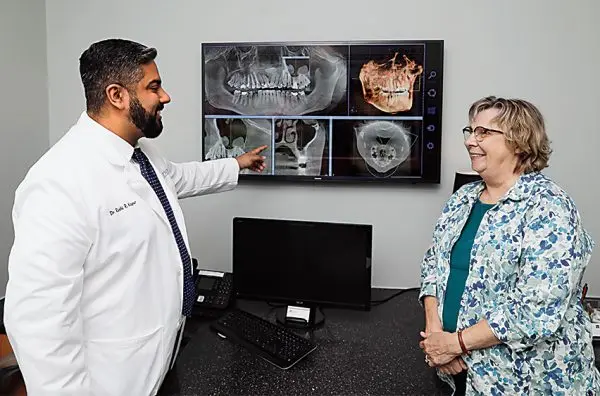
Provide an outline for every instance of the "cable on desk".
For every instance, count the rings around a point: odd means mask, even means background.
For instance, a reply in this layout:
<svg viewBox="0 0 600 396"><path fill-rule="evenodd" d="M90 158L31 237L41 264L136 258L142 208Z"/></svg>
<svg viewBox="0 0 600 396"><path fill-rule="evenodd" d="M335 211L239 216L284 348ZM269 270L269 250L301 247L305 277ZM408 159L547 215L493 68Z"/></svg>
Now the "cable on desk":
<svg viewBox="0 0 600 396"><path fill-rule="evenodd" d="M288 306L288 304L285 304L273 303L269 301L265 302L271 307L276 308L280 308Z"/></svg>
<svg viewBox="0 0 600 396"><path fill-rule="evenodd" d="M420 290L419 286L414 288L411 288L403 289L382 300L372 300L370 305L374 306L382 304L389 301L394 298L406 292Z"/></svg>

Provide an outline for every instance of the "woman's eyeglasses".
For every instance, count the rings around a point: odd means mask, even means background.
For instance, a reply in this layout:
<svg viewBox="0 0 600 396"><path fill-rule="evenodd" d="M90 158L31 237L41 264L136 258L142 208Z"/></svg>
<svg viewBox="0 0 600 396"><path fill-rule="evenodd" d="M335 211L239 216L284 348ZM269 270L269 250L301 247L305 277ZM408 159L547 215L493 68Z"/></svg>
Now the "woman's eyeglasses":
<svg viewBox="0 0 600 396"><path fill-rule="evenodd" d="M469 126L462 129L463 133L465 142L473 134L476 140L479 142L483 141L487 137L494 133L503 134L505 132L501 131L487 128L480 126L478 126L474 129Z"/></svg>

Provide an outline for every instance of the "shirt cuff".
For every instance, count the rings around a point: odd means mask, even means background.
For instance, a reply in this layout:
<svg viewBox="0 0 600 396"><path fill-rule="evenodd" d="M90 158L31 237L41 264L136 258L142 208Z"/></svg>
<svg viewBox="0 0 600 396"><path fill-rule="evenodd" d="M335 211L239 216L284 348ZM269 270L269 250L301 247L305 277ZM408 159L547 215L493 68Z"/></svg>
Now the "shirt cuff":
<svg viewBox="0 0 600 396"><path fill-rule="evenodd" d="M430 296L437 297L437 288L435 283L422 284L418 299L419 303L423 306L423 298L427 296Z"/></svg>

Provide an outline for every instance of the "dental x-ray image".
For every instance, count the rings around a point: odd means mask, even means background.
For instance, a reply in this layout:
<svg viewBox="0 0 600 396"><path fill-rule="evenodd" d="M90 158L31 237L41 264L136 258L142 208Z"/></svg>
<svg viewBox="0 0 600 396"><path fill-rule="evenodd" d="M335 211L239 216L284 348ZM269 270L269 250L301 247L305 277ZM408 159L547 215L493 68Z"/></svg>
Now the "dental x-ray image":
<svg viewBox="0 0 600 396"><path fill-rule="evenodd" d="M334 121L332 141L332 166L333 174L337 176L371 176L377 178L385 178L403 176L421 176L421 159L419 137L422 121L374 120L368 119L360 121L350 120ZM347 139L344 135L349 130L353 130L353 139Z"/></svg>
<svg viewBox="0 0 600 396"><path fill-rule="evenodd" d="M390 115L422 115L422 82L424 50L424 45L388 46L357 46L351 48L350 63L351 80L350 85L351 114L367 116Z"/></svg>
<svg viewBox="0 0 600 396"><path fill-rule="evenodd" d="M329 120L292 119L276 119L275 123L274 156L274 175L320 176L328 174L328 168Z"/></svg>
<svg viewBox="0 0 600 396"><path fill-rule="evenodd" d="M262 145L270 146L261 153L266 157L265 162L266 169L262 172L268 175L271 171L271 148L272 127L271 120L267 119L225 118L206 118L205 123L203 142L203 150L204 160L211 160L223 158L233 158ZM245 174L253 174L257 173L244 168L240 173Z"/></svg>
<svg viewBox="0 0 600 396"><path fill-rule="evenodd" d="M262 180L276 183L315 182L440 183L441 166L442 106L444 78L444 40L388 40L384 41L292 42L238 42L202 43L200 65L201 89L202 161L236 156L262 145L268 145L265 151L267 169L260 173L245 170L240 177L241 182Z"/></svg>
<svg viewBox="0 0 600 396"><path fill-rule="evenodd" d="M251 44L247 45L224 45L211 45L203 46L203 64L204 114L211 115L236 114L241 115L281 116L332 114L347 115L347 47L312 45L304 46Z"/></svg>

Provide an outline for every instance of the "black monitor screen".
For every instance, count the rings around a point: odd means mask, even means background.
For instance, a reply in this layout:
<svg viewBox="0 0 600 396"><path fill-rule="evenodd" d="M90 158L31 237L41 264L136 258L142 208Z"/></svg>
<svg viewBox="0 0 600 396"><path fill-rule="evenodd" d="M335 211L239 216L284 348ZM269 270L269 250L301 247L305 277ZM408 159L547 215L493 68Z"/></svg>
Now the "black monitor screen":
<svg viewBox="0 0 600 396"><path fill-rule="evenodd" d="M261 173L243 169L239 180L283 181L439 183L441 158L443 65L443 40L313 43L281 42L259 43L202 43L202 161L238 156L265 144L266 169Z"/></svg>
<svg viewBox="0 0 600 396"><path fill-rule="evenodd" d="M234 287L237 297L288 303L308 303L339 306L362 309L370 309L372 225L368 225L265 219L247 218L235 218L233 222L233 269Z"/></svg>

